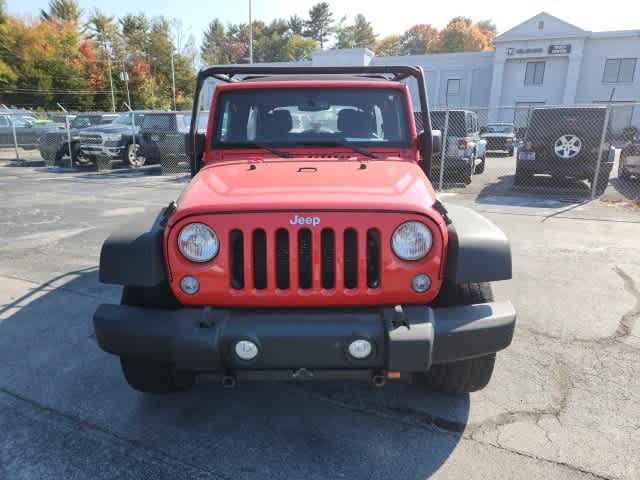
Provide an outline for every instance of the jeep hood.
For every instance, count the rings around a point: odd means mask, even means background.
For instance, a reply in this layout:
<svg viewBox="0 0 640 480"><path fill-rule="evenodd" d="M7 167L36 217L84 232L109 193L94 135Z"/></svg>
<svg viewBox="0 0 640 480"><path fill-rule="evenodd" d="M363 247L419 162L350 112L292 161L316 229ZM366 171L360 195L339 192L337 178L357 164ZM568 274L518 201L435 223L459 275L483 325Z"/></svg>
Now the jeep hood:
<svg viewBox="0 0 640 480"><path fill-rule="evenodd" d="M184 190L177 201L177 214L173 216L172 223L185 216L201 213L276 210L329 210L408 211L426 214L435 201L435 192L417 163L402 160L386 161L300 161L290 160L286 161L267 161L253 164L247 163L217 163L203 168Z"/></svg>

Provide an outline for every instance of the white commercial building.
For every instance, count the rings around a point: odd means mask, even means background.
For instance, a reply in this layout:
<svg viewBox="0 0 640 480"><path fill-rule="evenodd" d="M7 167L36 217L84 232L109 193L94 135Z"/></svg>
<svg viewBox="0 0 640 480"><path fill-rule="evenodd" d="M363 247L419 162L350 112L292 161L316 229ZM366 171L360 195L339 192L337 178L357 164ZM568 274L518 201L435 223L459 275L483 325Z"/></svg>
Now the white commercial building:
<svg viewBox="0 0 640 480"><path fill-rule="evenodd" d="M612 111L612 128L617 129L633 124L640 127L640 107L624 106L625 103L640 103L640 30L593 32L583 30L546 13L541 13L497 36L494 41L495 51L488 53L467 53L439 54L403 57L371 57L371 64L411 63L421 65L426 72L430 101L434 107L452 106L486 110L490 120L519 121L516 114L533 105L562 105L612 103L619 105Z"/></svg>
<svg viewBox="0 0 640 480"><path fill-rule="evenodd" d="M422 66L426 74L430 104L432 108L453 107L474 109L480 112L480 117L495 121L519 121L517 112L527 112L530 106L543 105L566 105L604 103L619 104L612 112L612 127L617 130L629 125L640 126L640 106L624 105L640 102L640 30L601 32L589 32L543 12L497 36L494 41L496 51L385 57L377 57L368 49L328 50L315 52L311 61L298 64L316 66L405 64Z"/></svg>

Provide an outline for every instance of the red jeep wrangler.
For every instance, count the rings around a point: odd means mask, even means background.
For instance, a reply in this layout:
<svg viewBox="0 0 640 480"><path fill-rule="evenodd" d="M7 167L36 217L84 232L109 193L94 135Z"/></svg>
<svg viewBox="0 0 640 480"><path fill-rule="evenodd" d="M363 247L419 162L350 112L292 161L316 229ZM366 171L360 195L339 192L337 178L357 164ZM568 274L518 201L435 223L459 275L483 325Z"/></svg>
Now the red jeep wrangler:
<svg viewBox="0 0 640 480"><path fill-rule="evenodd" d="M136 390L157 393L185 390L199 378L216 379L231 387L239 380L365 379L381 386L388 379L406 379L440 391L459 394L484 388L491 376L496 352L511 344L516 315L511 302L494 302L489 282L512 278L509 241L496 226L470 209L440 204L425 172L429 172L432 152L440 149L440 137L431 131L424 76L421 68L404 66L307 68L246 66L205 68L199 73L188 146L193 178L175 203L134 221L109 237L102 247L99 273L101 282L123 285L121 305L100 305L94 316L95 335L102 349L119 356L126 381ZM198 132L199 102L206 79L217 78L205 134ZM419 102L418 117L425 129L418 133L412 103ZM412 99L409 85L417 86L417 100Z"/></svg>

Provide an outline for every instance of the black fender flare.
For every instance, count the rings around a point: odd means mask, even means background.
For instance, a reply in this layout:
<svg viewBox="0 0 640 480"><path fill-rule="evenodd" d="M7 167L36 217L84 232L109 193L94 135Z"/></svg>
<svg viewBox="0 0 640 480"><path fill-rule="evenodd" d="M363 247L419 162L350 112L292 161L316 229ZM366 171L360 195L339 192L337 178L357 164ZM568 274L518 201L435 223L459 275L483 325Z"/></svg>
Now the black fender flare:
<svg viewBox="0 0 640 480"><path fill-rule="evenodd" d="M512 264L510 244L505 234L492 222L471 209L455 205L447 205L447 216L451 221L448 227L449 238L445 272L445 277L455 283L476 282L486 282L512 279Z"/></svg>
<svg viewBox="0 0 640 480"><path fill-rule="evenodd" d="M153 209L131 217L129 221L108 237L103 244L100 255L99 274L99 279L101 283L142 287L154 287L165 283L167 279L163 249L164 230L167 218L174 209L173 205L159 210Z"/></svg>

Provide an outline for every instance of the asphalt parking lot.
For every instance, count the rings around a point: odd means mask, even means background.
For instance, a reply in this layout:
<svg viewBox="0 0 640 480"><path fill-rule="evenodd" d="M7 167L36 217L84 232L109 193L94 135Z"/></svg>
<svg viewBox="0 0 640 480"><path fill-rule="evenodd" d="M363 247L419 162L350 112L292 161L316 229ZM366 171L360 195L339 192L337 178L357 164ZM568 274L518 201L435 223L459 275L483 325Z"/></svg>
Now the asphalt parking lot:
<svg viewBox="0 0 640 480"><path fill-rule="evenodd" d="M149 397L132 391L122 379L117 360L97 348L90 319L98 303L118 301L119 289L98 284L96 268L100 246L105 237L131 214L170 203L187 180L133 172L104 175L44 168L19 168L0 163L0 193L4 205L0 228L0 479L77 478L354 479L499 478L640 479L640 225L640 211L630 205L519 192L477 195L454 189L443 194L441 200L473 206L497 223L511 238L514 258L514 280L494 285L496 298L513 300L519 315L513 346L499 355L493 380L484 391L457 398L434 394L409 385L388 383L384 388L350 384L246 384L229 391L218 385L201 385L184 395Z"/></svg>

